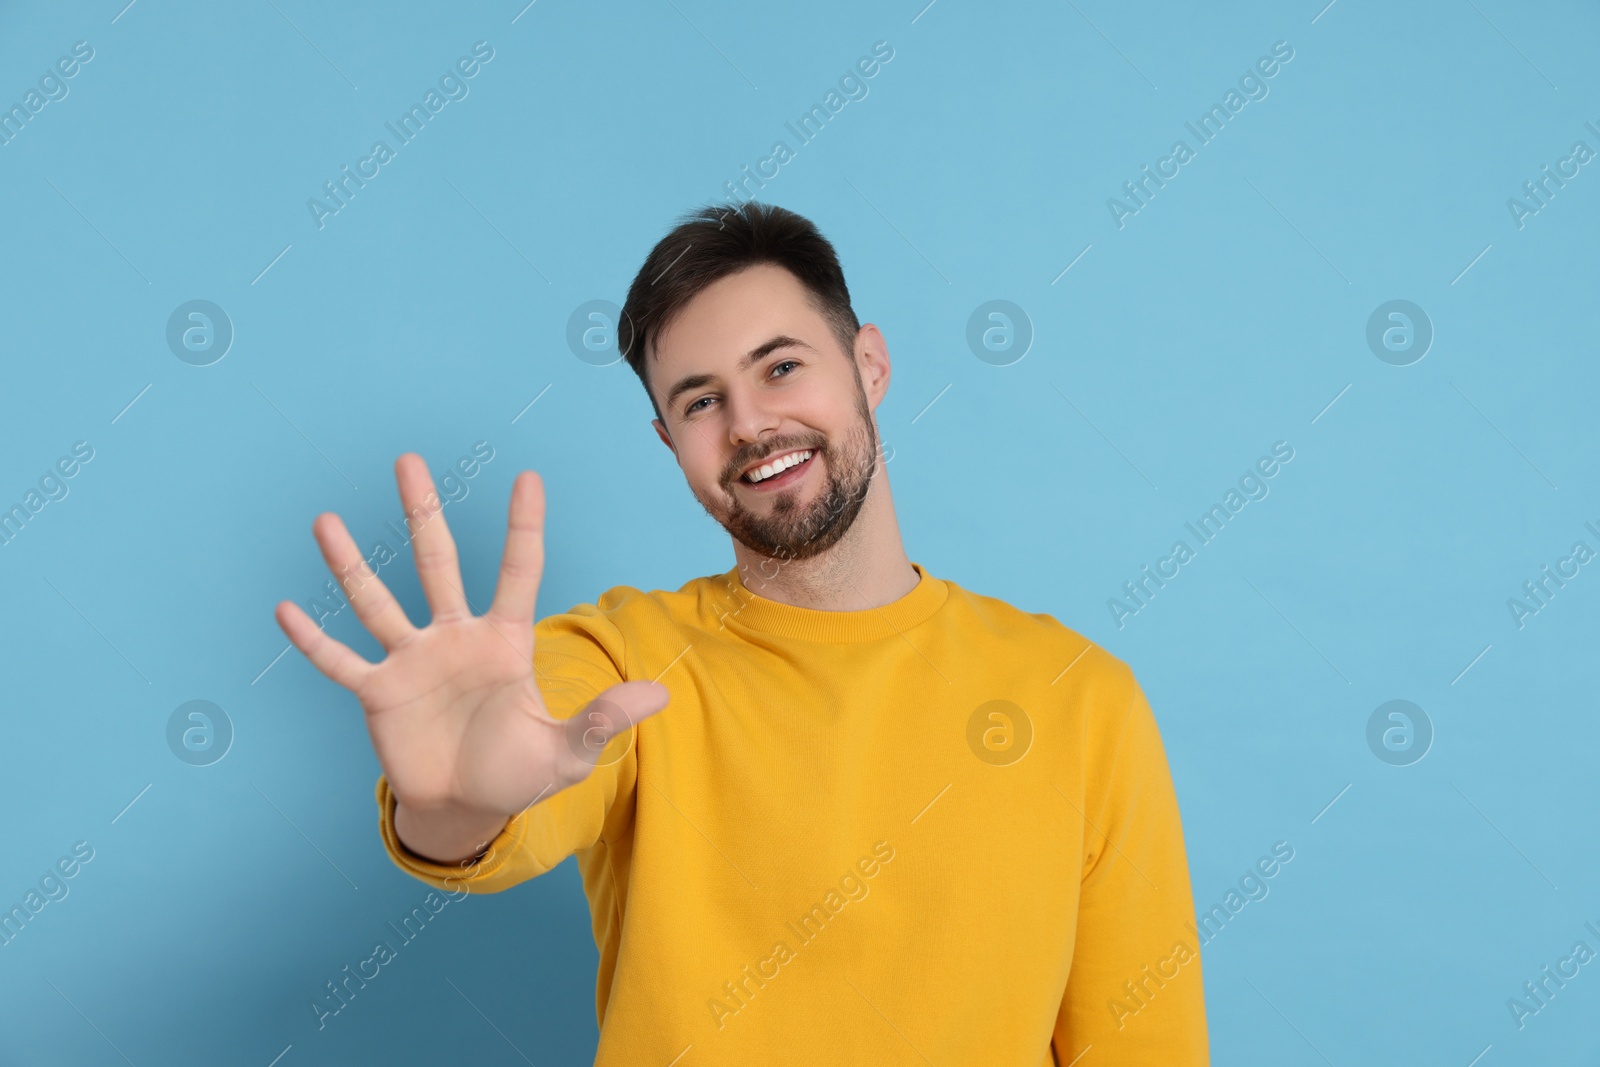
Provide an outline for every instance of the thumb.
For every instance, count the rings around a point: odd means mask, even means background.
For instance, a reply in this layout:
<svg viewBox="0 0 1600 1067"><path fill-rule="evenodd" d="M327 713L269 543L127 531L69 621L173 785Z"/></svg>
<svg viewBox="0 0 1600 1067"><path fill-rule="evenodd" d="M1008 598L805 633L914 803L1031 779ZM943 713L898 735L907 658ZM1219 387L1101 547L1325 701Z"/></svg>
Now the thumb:
<svg viewBox="0 0 1600 1067"><path fill-rule="evenodd" d="M663 710L669 702L669 692L661 683L646 681L632 681L610 686L565 722L567 743L574 755L592 768L613 763L625 756L633 740L633 728L641 721Z"/></svg>

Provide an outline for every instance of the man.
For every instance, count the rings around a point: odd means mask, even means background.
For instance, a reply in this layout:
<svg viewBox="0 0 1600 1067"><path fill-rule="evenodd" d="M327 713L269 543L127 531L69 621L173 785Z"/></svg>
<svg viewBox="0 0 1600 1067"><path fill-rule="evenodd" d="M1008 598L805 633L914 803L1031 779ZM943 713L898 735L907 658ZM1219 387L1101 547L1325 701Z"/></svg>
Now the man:
<svg viewBox="0 0 1600 1067"><path fill-rule="evenodd" d="M288 600L276 612L288 637L321 671L359 697L382 772L376 790L383 844L401 869L438 888L497 893L578 856L599 950L597 1065L711 1064L1200 1065L1209 1063L1199 948L1178 808L1155 717L1128 666L1045 614L1030 614L940 579L907 557L894 512L874 414L890 383L890 355L880 330L857 322L832 245L798 214L754 203L692 214L655 246L629 289L618 342L656 409L655 427L700 503L732 536L735 567L667 592L618 587L568 612L532 620L543 565L543 482L529 470L514 480L505 552L492 607L474 617L462 592L456 552L421 457L406 453L395 466L432 624L414 628L332 513L317 517L313 533L361 620L388 654L375 666L328 636Z"/></svg>

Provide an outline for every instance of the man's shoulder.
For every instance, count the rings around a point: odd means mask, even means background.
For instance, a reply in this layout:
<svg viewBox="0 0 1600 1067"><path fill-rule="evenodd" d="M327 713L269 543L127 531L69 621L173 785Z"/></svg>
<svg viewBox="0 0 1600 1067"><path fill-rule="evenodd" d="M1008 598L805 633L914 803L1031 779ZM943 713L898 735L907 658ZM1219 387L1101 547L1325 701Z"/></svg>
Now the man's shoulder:
<svg viewBox="0 0 1600 1067"><path fill-rule="evenodd" d="M561 674L583 677L593 689L598 677L608 682L626 678L641 670L659 671L663 647L682 645L678 639L683 627L694 625L695 616L703 610L703 599L718 576L702 576L686 582L676 590L646 589L627 584L612 585L591 601L583 601L535 620L535 666L543 683Z"/></svg>
<svg viewBox="0 0 1600 1067"><path fill-rule="evenodd" d="M611 586L596 601L597 608L608 613L622 613L644 611L664 611L669 614L679 615L689 611L708 597L729 588L728 576L724 573L693 577L674 589L653 588L647 589L627 584Z"/></svg>
<svg viewBox="0 0 1600 1067"><path fill-rule="evenodd" d="M1081 678L1091 676L1116 686L1132 684L1133 672L1127 663L1081 633L1061 622L1055 615L1045 612L1030 612L996 596L981 594L946 579L952 605L974 619L983 629L1009 645L1022 645L1062 665L1060 681L1070 674Z"/></svg>
<svg viewBox="0 0 1600 1067"><path fill-rule="evenodd" d="M719 595L727 595L728 576L724 573L693 577L675 589L649 588L628 584L613 585L601 592L593 601L577 603L560 614L567 619L605 620L620 629L654 624L666 619L686 620L694 617L706 602ZM542 622L557 616L546 616Z"/></svg>

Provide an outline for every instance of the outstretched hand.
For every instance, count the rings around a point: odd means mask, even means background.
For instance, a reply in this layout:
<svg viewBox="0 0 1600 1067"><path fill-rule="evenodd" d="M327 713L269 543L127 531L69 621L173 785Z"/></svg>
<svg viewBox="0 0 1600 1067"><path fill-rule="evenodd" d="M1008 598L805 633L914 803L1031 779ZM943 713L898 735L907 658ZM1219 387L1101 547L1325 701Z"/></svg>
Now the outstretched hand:
<svg viewBox="0 0 1600 1067"><path fill-rule="evenodd" d="M375 665L321 630L303 610L287 599L276 606L275 617L289 639L325 676L354 693L362 707L374 750L396 801L416 825L496 827L533 803L587 778L606 739L666 707L667 690L655 682L623 682L597 695L610 714L577 736L571 721L552 718L536 684L533 667L535 602L543 571L545 502L542 480L534 471L521 471L513 484L506 542L493 603L484 615L473 616L464 593L456 548L424 460L407 452L394 465L401 499L412 529L415 564L433 619L423 628L415 628L391 593L366 564L343 522L331 512L318 515L312 526L319 548L361 622L383 648L387 656ZM439 846L451 835L430 834L436 851L457 851ZM476 846L461 837L459 852Z"/></svg>

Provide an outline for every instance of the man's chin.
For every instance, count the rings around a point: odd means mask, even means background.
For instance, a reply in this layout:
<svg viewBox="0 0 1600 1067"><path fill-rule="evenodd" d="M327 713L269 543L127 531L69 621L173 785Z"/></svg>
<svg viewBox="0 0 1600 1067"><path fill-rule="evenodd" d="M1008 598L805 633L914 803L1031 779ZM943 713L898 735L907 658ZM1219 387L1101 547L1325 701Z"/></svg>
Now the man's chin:
<svg viewBox="0 0 1600 1067"><path fill-rule="evenodd" d="M802 560L819 554L832 545L843 531L800 528L790 522L766 520L745 508L737 519L726 515L718 520L731 537L751 551L766 557L787 561Z"/></svg>
<svg viewBox="0 0 1600 1067"><path fill-rule="evenodd" d="M765 558L787 563L808 559L821 554L830 546L813 539L798 541L764 541L759 538L749 537L733 530L729 530L729 534L751 551Z"/></svg>

